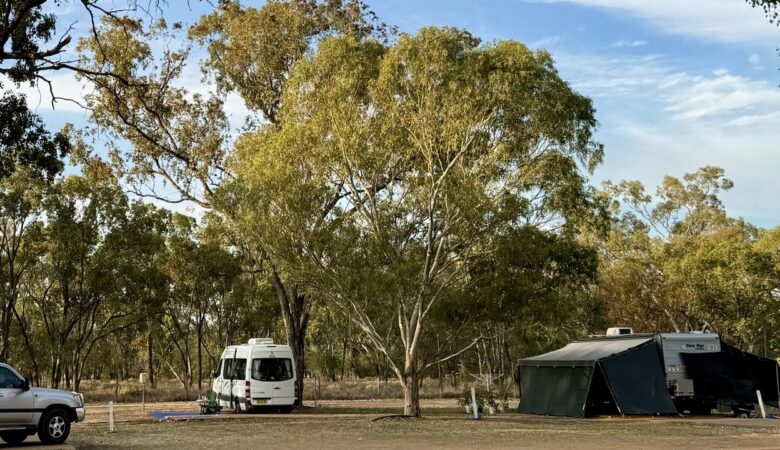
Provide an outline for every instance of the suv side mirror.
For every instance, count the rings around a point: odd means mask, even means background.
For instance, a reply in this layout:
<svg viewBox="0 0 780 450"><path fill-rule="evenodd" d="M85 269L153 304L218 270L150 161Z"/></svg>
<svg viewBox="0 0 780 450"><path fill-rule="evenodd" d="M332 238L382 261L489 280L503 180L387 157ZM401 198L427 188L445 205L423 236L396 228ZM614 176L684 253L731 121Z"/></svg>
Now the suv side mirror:
<svg viewBox="0 0 780 450"><path fill-rule="evenodd" d="M23 391L27 391L30 390L30 384L29 380L25 378L23 381L23 385L22 387Z"/></svg>
<svg viewBox="0 0 780 450"><path fill-rule="evenodd" d="M218 378L219 374L219 371L218 370L214 370L212 373L212 378Z"/></svg>

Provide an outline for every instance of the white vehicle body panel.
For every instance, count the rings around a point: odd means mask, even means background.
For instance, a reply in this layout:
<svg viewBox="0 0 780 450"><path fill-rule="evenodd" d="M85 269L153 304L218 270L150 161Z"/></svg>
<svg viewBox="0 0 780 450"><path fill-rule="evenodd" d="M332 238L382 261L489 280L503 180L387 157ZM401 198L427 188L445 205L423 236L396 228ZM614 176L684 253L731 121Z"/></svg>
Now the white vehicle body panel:
<svg viewBox="0 0 780 450"><path fill-rule="evenodd" d="M720 340L719 335L714 333L661 333L659 343L663 353L664 365L668 380L685 379L689 378L680 353L717 353L721 351Z"/></svg>

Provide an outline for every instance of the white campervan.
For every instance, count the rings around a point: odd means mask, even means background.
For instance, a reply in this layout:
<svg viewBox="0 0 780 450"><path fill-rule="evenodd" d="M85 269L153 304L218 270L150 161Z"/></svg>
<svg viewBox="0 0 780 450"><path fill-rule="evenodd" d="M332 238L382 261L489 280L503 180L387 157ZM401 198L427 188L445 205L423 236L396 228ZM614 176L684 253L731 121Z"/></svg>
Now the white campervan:
<svg viewBox="0 0 780 450"><path fill-rule="evenodd" d="M214 374L212 389L217 395L221 407L241 412L264 410L279 410L286 413L290 412L295 401L295 386L296 376L291 348L287 345L274 344L271 338L252 338L245 344L228 346L222 354L218 368Z"/></svg>

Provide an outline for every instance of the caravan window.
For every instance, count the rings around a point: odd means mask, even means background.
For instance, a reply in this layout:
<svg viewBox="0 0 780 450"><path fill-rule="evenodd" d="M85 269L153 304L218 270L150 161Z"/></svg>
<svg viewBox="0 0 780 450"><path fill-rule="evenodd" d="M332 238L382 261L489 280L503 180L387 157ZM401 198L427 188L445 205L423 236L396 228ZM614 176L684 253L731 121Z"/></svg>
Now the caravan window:
<svg viewBox="0 0 780 450"><path fill-rule="evenodd" d="M293 372L291 360L288 358L258 358L252 360L252 378L259 381L283 381L293 379Z"/></svg>
<svg viewBox="0 0 780 450"><path fill-rule="evenodd" d="M226 379L241 380L245 380L246 360L242 358L240 359L224 359L224 365L223 378Z"/></svg>

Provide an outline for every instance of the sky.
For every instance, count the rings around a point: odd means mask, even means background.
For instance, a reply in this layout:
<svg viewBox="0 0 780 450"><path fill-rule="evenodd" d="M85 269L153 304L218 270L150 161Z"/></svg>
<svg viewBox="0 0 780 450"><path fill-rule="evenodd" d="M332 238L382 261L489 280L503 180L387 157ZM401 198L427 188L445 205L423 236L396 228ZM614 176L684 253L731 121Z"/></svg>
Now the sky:
<svg viewBox="0 0 780 450"><path fill-rule="evenodd" d="M605 147L605 161L590 178L595 186L606 180L637 179L653 191L665 175L680 176L706 165L721 166L736 185L722 196L729 214L766 228L780 225L780 183L776 182L780 166L780 60L780 27L769 24L762 12L738 0L366 0L382 21L410 34L427 25L463 27L485 42L513 39L535 49L547 49L555 58L560 75L577 91L593 99L599 122L597 138ZM47 93L25 86L28 102L53 130L67 123L84 124L88 115L74 104L58 103L53 111ZM191 24L211 7L205 2L169 0L165 18ZM77 30L85 30L88 22L76 4L56 9L60 26L74 25ZM190 66L181 83L195 91L205 91L197 64ZM227 108L235 129L242 125L245 114L241 100L232 96ZM57 74L54 88L74 93L83 89L69 73ZM262 1L243 1L244 6L260 6Z"/></svg>

